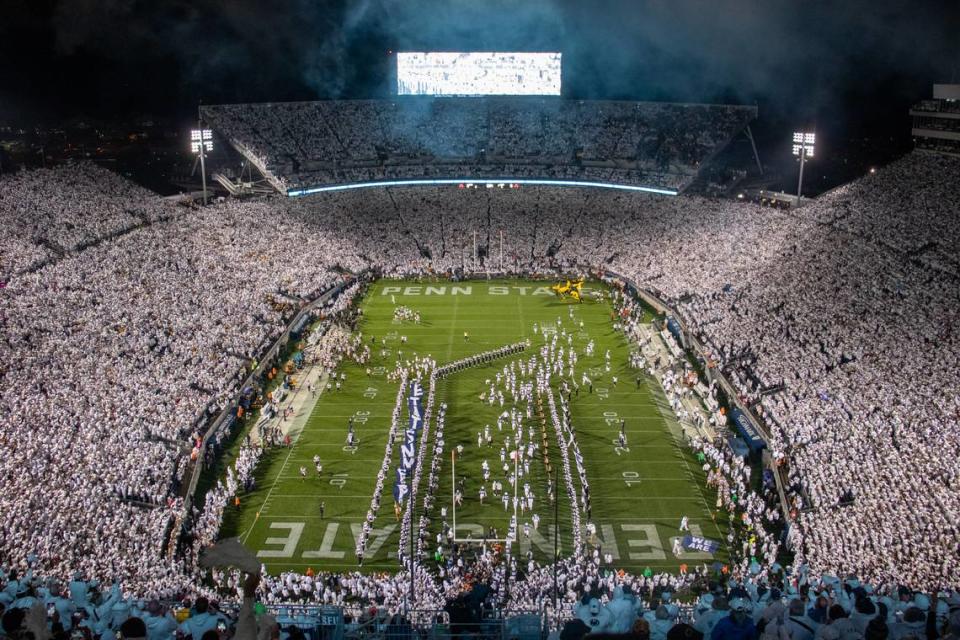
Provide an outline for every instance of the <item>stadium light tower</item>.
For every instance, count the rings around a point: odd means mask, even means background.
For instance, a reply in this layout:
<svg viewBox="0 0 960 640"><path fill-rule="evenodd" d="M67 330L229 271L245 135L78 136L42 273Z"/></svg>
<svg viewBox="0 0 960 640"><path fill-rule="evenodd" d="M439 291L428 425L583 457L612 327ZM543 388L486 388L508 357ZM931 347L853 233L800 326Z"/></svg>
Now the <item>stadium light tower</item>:
<svg viewBox="0 0 960 640"><path fill-rule="evenodd" d="M793 137L793 155L798 156L800 163L799 178L797 196L797 206L800 206L802 195L802 186L804 165L806 159L814 157L815 133L794 132Z"/></svg>
<svg viewBox="0 0 960 640"><path fill-rule="evenodd" d="M191 131L191 148L192 152L199 155L201 167L203 191L203 200L205 206L207 203L207 186L205 170L205 154L213 151L213 141L212 130L208 129L195 129Z"/></svg>

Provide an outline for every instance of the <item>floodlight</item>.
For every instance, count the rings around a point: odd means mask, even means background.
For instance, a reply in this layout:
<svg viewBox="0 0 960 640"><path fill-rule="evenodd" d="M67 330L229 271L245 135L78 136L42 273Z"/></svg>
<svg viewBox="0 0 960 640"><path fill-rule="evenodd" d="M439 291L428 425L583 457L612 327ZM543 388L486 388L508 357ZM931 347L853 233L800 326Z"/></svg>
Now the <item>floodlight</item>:
<svg viewBox="0 0 960 640"><path fill-rule="evenodd" d="M797 197L797 205L799 206L802 195L802 184L804 163L805 159L814 157L815 144L816 138L815 133L809 132L794 132L793 137L792 154L800 158L800 166Z"/></svg>
<svg viewBox="0 0 960 640"><path fill-rule="evenodd" d="M799 156L800 156L802 151L806 156L811 157L813 156L815 141L815 133L793 132L793 154Z"/></svg>
<svg viewBox="0 0 960 640"><path fill-rule="evenodd" d="M212 130L208 129L201 130L191 130L191 151L194 153L200 153L202 145L204 152L212 152L213 148L213 137Z"/></svg>
<svg viewBox="0 0 960 640"><path fill-rule="evenodd" d="M211 129L193 129L191 132L191 152L198 155L200 160L203 185L203 192L204 204L207 204L207 194L205 168L205 154L213 151L213 133Z"/></svg>

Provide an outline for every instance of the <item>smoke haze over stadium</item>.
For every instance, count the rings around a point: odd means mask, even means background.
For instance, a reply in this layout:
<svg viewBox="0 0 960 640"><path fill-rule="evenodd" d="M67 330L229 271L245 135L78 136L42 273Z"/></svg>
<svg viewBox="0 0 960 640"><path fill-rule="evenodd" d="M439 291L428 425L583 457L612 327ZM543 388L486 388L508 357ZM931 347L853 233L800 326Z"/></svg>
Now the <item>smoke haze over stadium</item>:
<svg viewBox="0 0 960 640"><path fill-rule="evenodd" d="M103 116L136 113L190 115L196 104L390 96L394 89L389 52L403 50L535 50L564 52L564 95L573 98L758 103L766 119L790 122L828 118L843 126L856 122L877 131L893 118L902 119L905 107L934 82L956 80L960 61L955 37L960 10L956 2L686 2L441 1L431 2L362 1L262 3L240 0L226 4L207 0L154 3L122 0L16 0L6 3L0 30L0 118L21 121L39 117Z"/></svg>

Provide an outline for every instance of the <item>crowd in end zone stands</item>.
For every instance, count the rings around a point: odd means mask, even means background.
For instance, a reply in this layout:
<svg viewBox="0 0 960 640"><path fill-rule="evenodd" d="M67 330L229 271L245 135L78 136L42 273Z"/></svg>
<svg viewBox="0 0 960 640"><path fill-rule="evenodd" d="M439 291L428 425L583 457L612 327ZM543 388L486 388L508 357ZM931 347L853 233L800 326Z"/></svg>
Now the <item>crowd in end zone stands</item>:
<svg viewBox="0 0 960 640"><path fill-rule="evenodd" d="M754 108L730 105L695 105L600 101L577 101L536 98L436 99L425 98L394 101L331 101L203 106L204 118L289 187L371 179L463 176L573 178L643 184L674 188L685 185L696 175L699 164L746 126L756 113Z"/></svg>
<svg viewBox="0 0 960 640"><path fill-rule="evenodd" d="M776 565L766 579L746 578L703 581L698 587L695 601L679 605L678 594L670 585L637 586L610 578L567 581L582 597L570 606L562 624L554 626L548 637L552 640L610 639L633 640L950 640L960 637L960 592L949 590L916 591L894 585L880 588L850 576L842 578L828 574L813 579L803 565L788 571ZM0 573L0 637L22 640L192 639L197 640L321 637L322 616L319 607L296 610L274 608L271 614L261 602L268 596L260 576L249 573L238 579L236 604L223 605L205 595L193 595L174 602L125 596L119 584L104 584L75 575L68 581L40 580L30 568L24 573L12 571ZM422 637L414 625L425 621L384 604L385 595L408 584L385 576L343 575L322 577L305 584L305 596L342 590L363 593L371 604L343 617L344 629L398 638ZM492 637L541 638L539 632L522 631L522 616L505 616L502 629L494 625L470 626L462 622L480 621L488 610L483 601L492 591L476 584L449 601L444 609L459 621L461 632L482 631ZM569 567L564 566L560 575L567 577Z"/></svg>
<svg viewBox="0 0 960 640"><path fill-rule="evenodd" d="M822 575L856 575L878 595L898 584L925 590L957 585L960 574L960 414L957 258L958 160L913 154L796 212L692 197L662 198L596 190L423 188L343 192L299 201L228 202L203 209L177 209L106 172L84 165L2 177L0 218L8 232L3 241L0 334L0 555L5 565L5 607L30 591L51 598L20 576L30 562L35 578L59 578L62 591L75 572L103 586L120 579L127 595L168 598L183 592L195 575L163 557L166 533L185 507L175 496L183 457L191 455L199 423L229 400L250 364L305 301L343 278L340 269L358 272L371 265L395 276L470 267L474 231L486 269L500 266L499 230L505 230L503 268L516 272L596 266L616 271L666 299L772 431L771 449L787 475L795 520L790 533L796 556L792 576L819 586ZM406 582L349 574L313 580L311 602L369 596L382 604L401 602ZM573 560L567 575L573 600L590 583L595 591L621 585ZM261 586L276 600L303 597L303 578L287 575ZM517 587L517 598L543 597L553 585L545 569ZM778 567L765 561L739 577L774 584ZM660 585L653 579L632 583L638 590ZM236 594L241 584L236 576L223 578ZM848 597L847 610L870 607ZM842 612L827 610L823 620L840 620ZM430 576L417 576L429 591Z"/></svg>

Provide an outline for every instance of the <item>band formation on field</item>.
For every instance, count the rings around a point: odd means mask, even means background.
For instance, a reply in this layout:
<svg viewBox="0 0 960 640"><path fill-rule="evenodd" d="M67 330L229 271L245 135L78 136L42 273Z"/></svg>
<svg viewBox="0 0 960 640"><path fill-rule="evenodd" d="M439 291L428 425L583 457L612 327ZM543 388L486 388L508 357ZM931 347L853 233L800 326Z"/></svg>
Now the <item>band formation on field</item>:
<svg viewBox="0 0 960 640"><path fill-rule="evenodd" d="M283 422L287 446L268 449L257 470L255 487L227 514L221 537L239 536L272 572L320 570L398 571L410 540L403 534L413 484L414 537L426 558L440 562L451 545L508 545L514 557L543 563L572 554L578 544L616 571L679 571L682 566L726 561L727 522L713 508L716 496L682 434L674 412L635 344L623 335L608 286L580 278L560 281L492 280L458 282L381 280L370 285L359 305L360 315L349 335L369 355L362 363L345 358L331 372L318 362L297 373L303 384L291 390L303 407ZM723 543L714 554L684 547L680 542L689 535ZM372 522L368 517L372 500L381 503ZM423 423L411 429L411 412ZM397 363L412 363L401 376ZM431 381L432 367L443 368ZM391 443L391 424L399 424ZM544 386L543 370L552 372Z"/></svg>

